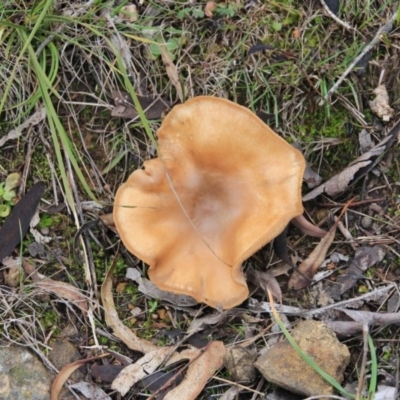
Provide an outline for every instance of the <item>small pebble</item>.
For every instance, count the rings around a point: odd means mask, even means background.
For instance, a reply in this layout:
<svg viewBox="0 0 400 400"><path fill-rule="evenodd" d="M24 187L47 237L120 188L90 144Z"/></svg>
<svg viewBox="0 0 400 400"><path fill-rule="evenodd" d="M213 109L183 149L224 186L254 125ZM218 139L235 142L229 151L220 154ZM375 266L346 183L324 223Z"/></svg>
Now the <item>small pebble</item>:
<svg viewBox="0 0 400 400"><path fill-rule="evenodd" d="M40 229L40 231L42 234L43 235L49 235L50 231L51 230L47 227L43 227L45 228Z"/></svg>
<svg viewBox="0 0 400 400"><path fill-rule="evenodd" d="M372 218L368 216L364 216L361 220L361 224L363 228L367 229L371 227L373 222Z"/></svg>

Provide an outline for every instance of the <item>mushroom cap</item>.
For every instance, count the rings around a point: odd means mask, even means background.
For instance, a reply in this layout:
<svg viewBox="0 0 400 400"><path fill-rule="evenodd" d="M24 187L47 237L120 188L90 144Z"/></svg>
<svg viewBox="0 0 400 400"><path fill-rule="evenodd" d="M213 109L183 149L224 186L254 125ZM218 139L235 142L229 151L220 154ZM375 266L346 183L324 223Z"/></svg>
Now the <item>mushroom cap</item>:
<svg viewBox="0 0 400 400"><path fill-rule="evenodd" d="M151 280L160 289L179 294L186 294L213 307L230 308L243 302L248 297L248 289L241 267L242 262L281 233L292 218L302 214L301 187L305 161L301 153L276 134L256 116L246 108L224 99L203 96L194 98L181 105L175 106L162 123L158 131L158 158L144 162L143 169L135 170L117 192L114 207L114 219L118 233L127 249L150 266L148 273Z"/></svg>

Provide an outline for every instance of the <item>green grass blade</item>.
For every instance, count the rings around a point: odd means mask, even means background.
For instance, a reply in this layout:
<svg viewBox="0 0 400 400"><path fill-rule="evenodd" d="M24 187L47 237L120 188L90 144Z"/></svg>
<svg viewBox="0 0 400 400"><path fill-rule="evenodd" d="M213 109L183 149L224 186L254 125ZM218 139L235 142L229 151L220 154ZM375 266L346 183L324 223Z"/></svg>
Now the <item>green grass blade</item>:
<svg viewBox="0 0 400 400"><path fill-rule="evenodd" d="M269 297L272 311L276 321L281 330L288 341L295 350L300 357L323 378L332 386L339 392L343 395L353 399L356 397L349 393L341 386L339 382L319 367L319 365L300 348L282 322L277 312L273 302L272 297L269 292Z"/></svg>
<svg viewBox="0 0 400 400"><path fill-rule="evenodd" d="M372 338L370 334L368 334L368 343L371 356L371 376L369 386L368 394L369 400L373 400L374 399L377 388L378 366L376 351Z"/></svg>
<svg viewBox="0 0 400 400"><path fill-rule="evenodd" d="M0 115L2 112L7 98L8 98L15 76L18 67L22 58L36 34L39 28L40 28L49 8L53 5L54 0L47 0L44 4L43 8L38 18L37 18L36 22L29 35L24 42L24 44L16 61L13 69L10 75L10 78L7 84L2 98L0 104Z"/></svg>
<svg viewBox="0 0 400 400"><path fill-rule="evenodd" d="M66 194L68 203L72 208L73 204L73 199L66 173L61 152L60 142L67 153L71 163L78 178L84 189L91 199L97 202L100 202L89 187L73 152L72 145L64 128L57 114L50 96L49 92L54 90L48 77L43 70L32 47L28 45L28 52L30 57L30 61L35 72L40 86L41 94L43 98L52 135L54 145L64 187ZM21 32L21 35L24 39L24 33ZM57 134L59 135L60 141L58 140Z"/></svg>

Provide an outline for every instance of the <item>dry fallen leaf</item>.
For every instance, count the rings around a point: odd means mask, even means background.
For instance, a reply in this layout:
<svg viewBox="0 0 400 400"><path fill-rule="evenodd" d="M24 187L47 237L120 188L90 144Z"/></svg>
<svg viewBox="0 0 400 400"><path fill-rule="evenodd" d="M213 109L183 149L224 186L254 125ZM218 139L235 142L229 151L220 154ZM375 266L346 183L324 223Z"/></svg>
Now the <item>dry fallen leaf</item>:
<svg viewBox="0 0 400 400"><path fill-rule="evenodd" d="M37 272L34 266L27 262L26 260L22 259L22 265L25 272L34 281L33 286L41 289L45 291L50 292L58 296L67 300L72 303L76 306L86 315L88 310L88 306L87 297L83 295L81 291L76 287L64 282L52 280Z"/></svg>
<svg viewBox="0 0 400 400"><path fill-rule="evenodd" d="M378 164L386 150L390 148L393 143L396 139L400 131L400 121L398 121L383 140L369 151L363 154L351 163L344 170L310 192L303 197L304 202L311 200L323 193L324 193L330 196L338 196L347 190L349 186L355 183L369 172Z"/></svg>
<svg viewBox="0 0 400 400"><path fill-rule="evenodd" d="M334 239L336 231L337 225L338 224L334 224L333 226L312 252L307 259L302 262L298 269L304 276L300 275L297 271L294 271L289 281L288 286L298 290L303 288L310 284L311 281L316 272L323 262L325 260L327 252Z"/></svg>
<svg viewBox="0 0 400 400"><path fill-rule="evenodd" d="M226 353L225 345L219 341L214 341L209 344L201 355L190 364L184 380L181 384L166 394L163 400L195 400L201 392L209 380L219 368L221 368L223 364L223 359Z"/></svg>
<svg viewBox="0 0 400 400"><path fill-rule="evenodd" d="M84 364L98 359L104 357L108 356L110 354L104 354L99 356L86 359L78 360L72 363L65 366L59 373L54 380L52 384L51 391L51 400L58 400L61 391L64 384L75 370L79 368Z"/></svg>
<svg viewBox="0 0 400 400"><path fill-rule="evenodd" d="M167 366L174 364L183 360L193 360L201 354L201 349L194 348L192 349L185 349L179 353L174 351L174 347L170 346L171 347L159 348L154 351L148 353L133 364L128 366L121 371L112 383L112 388L116 390L123 395L127 393L133 385L147 377L155 372L159 366L167 360L166 365Z"/></svg>
<svg viewBox="0 0 400 400"><path fill-rule="evenodd" d="M184 100L182 87L179 78L177 69L175 65L172 60L171 60L167 50L166 50L165 46L160 46L161 56L165 66L166 67L166 71L168 76L176 90L179 98L182 103Z"/></svg>
<svg viewBox="0 0 400 400"><path fill-rule="evenodd" d="M246 275L249 280L255 285L262 288L267 294L268 289L279 303L282 303L282 294L280 286L274 275L270 272L261 272L253 269L249 269Z"/></svg>
<svg viewBox="0 0 400 400"><path fill-rule="evenodd" d="M327 252L334 239L337 227L340 222L340 219L347 209L352 203L354 199L350 199L343 208L339 216L332 227L322 239L307 259L303 261L297 270L293 274L289 281L288 286L297 290L305 287L310 284L316 272L325 260Z"/></svg>
<svg viewBox="0 0 400 400"><path fill-rule="evenodd" d="M337 279L335 283L329 284L326 290L329 295L336 300L339 300L342 294L354 287L357 281L364 278L363 272L378 262L382 261L386 253L386 251L379 244L371 247L367 246L363 246L357 249L353 260L348 268L342 272L342 273Z"/></svg>
<svg viewBox="0 0 400 400"><path fill-rule="evenodd" d="M112 389L116 390L124 396L130 389L133 385L155 371L159 366L173 351L173 347L166 347L162 348L159 348L146 354L133 364L128 366L121 371L111 385Z"/></svg>
<svg viewBox="0 0 400 400"><path fill-rule="evenodd" d="M369 105L373 113L380 117L384 121L388 121L392 118L394 111L389 105L389 97L385 85L380 85L372 92L377 96L373 101L369 101Z"/></svg>
<svg viewBox="0 0 400 400"><path fill-rule="evenodd" d="M139 338L126 326L121 322L116 311L112 293L113 270L115 266L112 266L108 272L101 288L101 296L105 314L105 319L106 323L113 331L114 335L123 341L130 349L141 352L145 354L158 349L158 347L149 341Z"/></svg>

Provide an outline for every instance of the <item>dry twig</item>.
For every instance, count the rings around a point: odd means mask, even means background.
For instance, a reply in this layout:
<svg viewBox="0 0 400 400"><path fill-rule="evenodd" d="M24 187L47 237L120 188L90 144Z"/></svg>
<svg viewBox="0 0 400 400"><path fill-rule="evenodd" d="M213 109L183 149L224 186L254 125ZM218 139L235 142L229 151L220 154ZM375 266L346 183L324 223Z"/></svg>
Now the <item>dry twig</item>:
<svg viewBox="0 0 400 400"><path fill-rule="evenodd" d="M342 75L336 82L324 97L324 100L329 100L331 96L338 88L361 59L378 43L380 39L382 34L387 33L392 29L394 22L396 18L397 12L394 12L390 18L378 31L372 40L354 60ZM324 103L322 99L319 104L320 106Z"/></svg>
<svg viewBox="0 0 400 400"><path fill-rule="evenodd" d="M320 0L321 4L322 5L324 9L331 18L340 25L349 30L355 30L356 32L355 28L352 27L347 23L343 21L339 18L331 11L327 5L324 0Z"/></svg>

